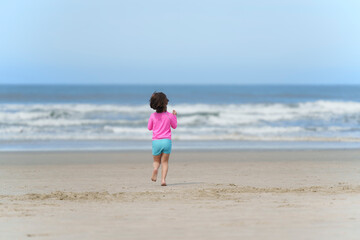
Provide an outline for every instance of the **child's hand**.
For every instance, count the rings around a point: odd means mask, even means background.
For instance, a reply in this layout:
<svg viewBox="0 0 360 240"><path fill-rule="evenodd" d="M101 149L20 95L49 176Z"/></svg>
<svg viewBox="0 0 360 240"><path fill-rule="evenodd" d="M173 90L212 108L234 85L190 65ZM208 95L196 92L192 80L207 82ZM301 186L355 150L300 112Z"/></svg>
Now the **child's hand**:
<svg viewBox="0 0 360 240"><path fill-rule="evenodd" d="M172 113L172 114L177 115L177 113L174 109Z"/></svg>

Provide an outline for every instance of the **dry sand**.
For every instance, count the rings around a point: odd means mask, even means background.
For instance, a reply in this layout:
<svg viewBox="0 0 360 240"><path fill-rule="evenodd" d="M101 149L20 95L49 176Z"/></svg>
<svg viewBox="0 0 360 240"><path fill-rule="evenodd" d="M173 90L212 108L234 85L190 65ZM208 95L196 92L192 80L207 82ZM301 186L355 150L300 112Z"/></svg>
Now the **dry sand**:
<svg viewBox="0 0 360 240"><path fill-rule="evenodd" d="M173 152L170 161L167 187L161 187L159 180L155 183L150 180L152 169L152 158L149 152L64 152L0 153L0 239L168 239L292 239L360 239L360 150L324 150L322 151L237 151L229 152L213 151L203 152L193 151Z"/></svg>

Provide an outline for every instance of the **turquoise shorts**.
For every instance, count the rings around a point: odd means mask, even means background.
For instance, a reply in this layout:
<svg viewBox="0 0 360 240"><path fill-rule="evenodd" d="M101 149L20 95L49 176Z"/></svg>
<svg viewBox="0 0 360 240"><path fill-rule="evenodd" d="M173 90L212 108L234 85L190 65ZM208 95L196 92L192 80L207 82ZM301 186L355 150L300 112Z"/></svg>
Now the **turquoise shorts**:
<svg viewBox="0 0 360 240"><path fill-rule="evenodd" d="M157 140L153 140L152 143L152 154L155 156L162 154L160 153L170 154L171 152L172 147L172 143L170 139L161 139Z"/></svg>

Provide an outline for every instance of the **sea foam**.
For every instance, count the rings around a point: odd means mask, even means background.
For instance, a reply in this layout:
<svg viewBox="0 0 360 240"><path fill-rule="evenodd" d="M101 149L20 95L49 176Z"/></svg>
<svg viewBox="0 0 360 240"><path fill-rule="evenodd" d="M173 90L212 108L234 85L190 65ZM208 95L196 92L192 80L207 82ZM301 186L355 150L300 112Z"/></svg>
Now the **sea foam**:
<svg viewBox="0 0 360 240"><path fill-rule="evenodd" d="M357 141L360 139L360 102L344 101L320 101L293 103L255 103L233 104L187 104L169 105L168 110L176 109L178 113L178 129L172 131L174 139L183 140L301 140L307 141L316 139ZM113 140L146 140L151 139L151 134L147 129L147 121L153 110L147 105L93 104L58 104L0 104L0 140Z"/></svg>

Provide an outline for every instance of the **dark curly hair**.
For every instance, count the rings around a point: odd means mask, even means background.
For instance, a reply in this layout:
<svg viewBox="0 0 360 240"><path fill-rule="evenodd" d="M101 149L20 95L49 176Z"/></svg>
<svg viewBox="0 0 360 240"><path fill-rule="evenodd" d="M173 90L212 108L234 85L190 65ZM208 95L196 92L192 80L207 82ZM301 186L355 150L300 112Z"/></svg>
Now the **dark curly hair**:
<svg viewBox="0 0 360 240"><path fill-rule="evenodd" d="M150 103L150 107L155 110L156 110L157 113L161 113L167 110L167 105L169 101L166 95L162 92L154 92L151 97L149 101Z"/></svg>

